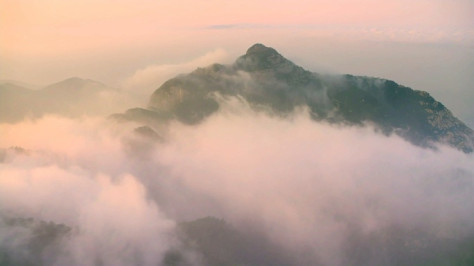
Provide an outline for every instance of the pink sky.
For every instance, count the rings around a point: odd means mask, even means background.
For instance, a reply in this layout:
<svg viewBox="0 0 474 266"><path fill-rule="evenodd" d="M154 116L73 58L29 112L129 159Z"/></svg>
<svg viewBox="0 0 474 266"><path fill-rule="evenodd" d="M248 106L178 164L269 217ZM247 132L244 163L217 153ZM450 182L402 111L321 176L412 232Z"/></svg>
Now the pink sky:
<svg viewBox="0 0 474 266"><path fill-rule="evenodd" d="M0 24L1 28L0 45L1 55L38 56L50 56L66 53L82 53L107 50L112 48L139 47L146 43L172 42L180 39L182 35L192 35L198 31L214 25L244 25L248 28L257 27L285 28L336 33L351 30L353 35L363 38L378 38L382 35L392 39L424 41L449 40L459 41L472 40L473 26L474 4L468 0L449 1L443 0L421 0L417 1L399 0L378 1L374 0L296 1L215 1L200 1L182 0L178 1L122 0L117 1L107 0L96 1L88 0L43 0L0 0Z"/></svg>

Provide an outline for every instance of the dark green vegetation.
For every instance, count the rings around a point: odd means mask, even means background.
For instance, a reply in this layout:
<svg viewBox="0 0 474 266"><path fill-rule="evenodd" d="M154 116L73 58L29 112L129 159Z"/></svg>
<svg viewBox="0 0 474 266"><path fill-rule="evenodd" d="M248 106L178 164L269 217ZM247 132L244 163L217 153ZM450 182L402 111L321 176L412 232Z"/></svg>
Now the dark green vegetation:
<svg viewBox="0 0 474 266"><path fill-rule="evenodd" d="M203 263L203 265L215 266L220 265L291 265L293 261L289 255L289 252L285 252L283 248L277 246L260 234L253 233L251 230L242 231L235 228L231 225L222 220L212 217L208 217L189 222L183 222L178 225L178 233L183 244L181 249L194 251ZM166 255L164 260L166 265L185 265L186 261L178 249L175 251L171 251Z"/></svg>
<svg viewBox="0 0 474 266"><path fill-rule="evenodd" d="M304 255L288 251L281 247L274 244L259 232L250 230L239 230L222 220L212 217L207 217L197 220L178 224L177 231L182 245L167 252L163 260L163 265L169 266L188 265L196 265L197 261L204 265L255 265L305 265ZM347 265L474 265L474 239L470 238L458 239L442 239L430 237L421 230L406 230L393 227L377 233L365 235L355 231L350 240L344 248L342 255L348 258L343 264ZM3 217L0 221L3 228L8 228L8 233L3 232L2 236L5 240L0 247L0 266L24 265L52 265L64 250L62 244L77 233L67 226L50 222L39 221L31 218L9 218Z"/></svg>
<svg viewBox="0 0 474 266"><path fill-rule="evenodd" d="M53 264L53 260L57 257L57 253L60 249L61 244L64 239L70 236L71 232L71 228L62 224L58 224L51 222L39 221L32 218L22 218L0 217L0 236L2 239L0 249L0 266L10 266L19 265L26 266L49 265Z"/></svg>
<svg viewBox="0 0 474 266"><path fill-rule="evenodd" d="M340 124L355 125L372 124L385 134L395 133L416 145L431 148L435 142L447 144L465 152L472 152L474 145L474 132L457 118L442 104L434 99L426 92L413 90L389 80L349 75L324 75L308 71L286 59L275 50L260 44L256 44L249 48L246 54L238 58L234 64L229 66L216 64L196 70L189 74L176 77L167 81L153 93L146 109L137 108L128 111L124 114L113 115L118 120L132 120L148 123L155 121L161 122L174 118L184 123L197 124L220 108L219 96L225 98L235 96L241 97L257 109L263 109L282 116L287 115L299 106L307 106L314 120L322 120Z"/></svg>
<svg viewBox="0 0 474 266"><path fill-rule="evenodd" d="M394 226L381 231L362 235L359 230L354 230L352 235L348 236L348 242L343 248L342 254L334 254L348 259L342 265L467 265L474 265L474 239L466 237L461 239L437 238L421 230L413 229L407 230ZM182 223L178 226L185 246L190 247L202 255L203 265L309 265L305 258L304 252L291 252L273 244L261 234L237 229L223 221L212 217L207 217L190 222ZM165 261L170 265L187 265L178 251L168 253Z"/></svg>

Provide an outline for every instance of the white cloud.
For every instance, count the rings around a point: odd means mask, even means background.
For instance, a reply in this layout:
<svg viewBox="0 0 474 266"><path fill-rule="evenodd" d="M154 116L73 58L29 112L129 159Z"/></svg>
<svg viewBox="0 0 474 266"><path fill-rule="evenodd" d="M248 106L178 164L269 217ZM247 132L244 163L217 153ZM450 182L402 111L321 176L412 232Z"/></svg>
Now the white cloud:
<svg viewBox="0 0 474 266"><path fill-rule="evenodd" d="M1 124L0 128L7 133L1 141L0 146L14 145L21 146L26 149L24 153L7 150L6 161L0 164L0 214L4 214L22 217L32 217L40 220L66 224L74 230L61 247L61 251L53 252L55 258L44 258L48 264L54 261L55 265L95 265L99 260L106 265L159 265L165 254L176 242L173 232L175 223L164 215L155 202L148 200L146 187L137 178L130 174L125 155L121 150L121 142L112 131L108 131L102 122L97 120L89 120L75 121L63 118L46 117L35 122L28 121L17 125ZM0 227L0 232L9 229Z"/></svg>
<svg viewBox="0 0 474 266"><path fill-rule="evenodd" d="M219 205L217 213L238 226L245 228L244 224L249 222L262 230L276 242L313 263L320 261L327 265L346 265L351 258L345 253L347 246L366 237L383 236L396 226L401 232L418 229L437 240L445 238L455 239L474 234L474 228L470 222L474 217L474 202L471 195L474 189L474 158L446 147L436 151L416 147L397 137L387 137L376 133L370 128L340 128L311 121L304 111L287 120L243 110L236 114L225 109L197 127L175 125L173 142L157 152L158 161L169 169L169 175L187 187L184 191L208 196ZM375 241L368 244L370 248L377 249ZM353 234L358 234L360 239L349 239Z"/></svg>

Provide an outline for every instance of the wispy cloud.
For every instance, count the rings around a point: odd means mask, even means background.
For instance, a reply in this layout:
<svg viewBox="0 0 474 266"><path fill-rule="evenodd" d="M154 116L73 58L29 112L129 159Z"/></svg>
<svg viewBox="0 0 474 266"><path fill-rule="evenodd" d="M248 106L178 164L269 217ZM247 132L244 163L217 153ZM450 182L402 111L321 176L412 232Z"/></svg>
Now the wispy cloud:
<svg viewBox="0 0 474 266"><path fill-rule="evenodd" d="M130 76L124 79L121 84L122 87L144 98L146 98L165 81L179 74L190 72L199 67L204 67L214 63L227 63L230 59L228 53L222 49L216 49L189 61L175 64L153 64L137 70Z"/></svg>

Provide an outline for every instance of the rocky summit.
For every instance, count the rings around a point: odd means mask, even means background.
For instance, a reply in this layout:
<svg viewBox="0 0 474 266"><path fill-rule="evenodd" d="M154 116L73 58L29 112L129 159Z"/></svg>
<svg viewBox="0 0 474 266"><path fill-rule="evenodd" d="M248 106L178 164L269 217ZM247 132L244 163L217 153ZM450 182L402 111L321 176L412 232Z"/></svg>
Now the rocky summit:
<svg viewBox="0 0 474 266"><path fill-rule="evenodd" d="M306 70L285 58L274 49L260 44L256 44L251 47L231 65L214 64L194 71L186 75L181 75L167 81L152 94L147 107L132 109L123 114L117 114L112 117L122 120L133 120L145 123L165 122L173 118L188 124L197 124L219 109L219 102L215 96L226 97L238 96L246 100L252 107L261 107L283 116L292 112L296 107L307 106L313 120L353 126L372 125L386 135L396 134L416 145L426 147L434 147L435 143L446 144L468 153L474 150L474 131L458 119L441 103L437 101L426 92L414 90L389 80L364 76L321 74Z"/></svg>

